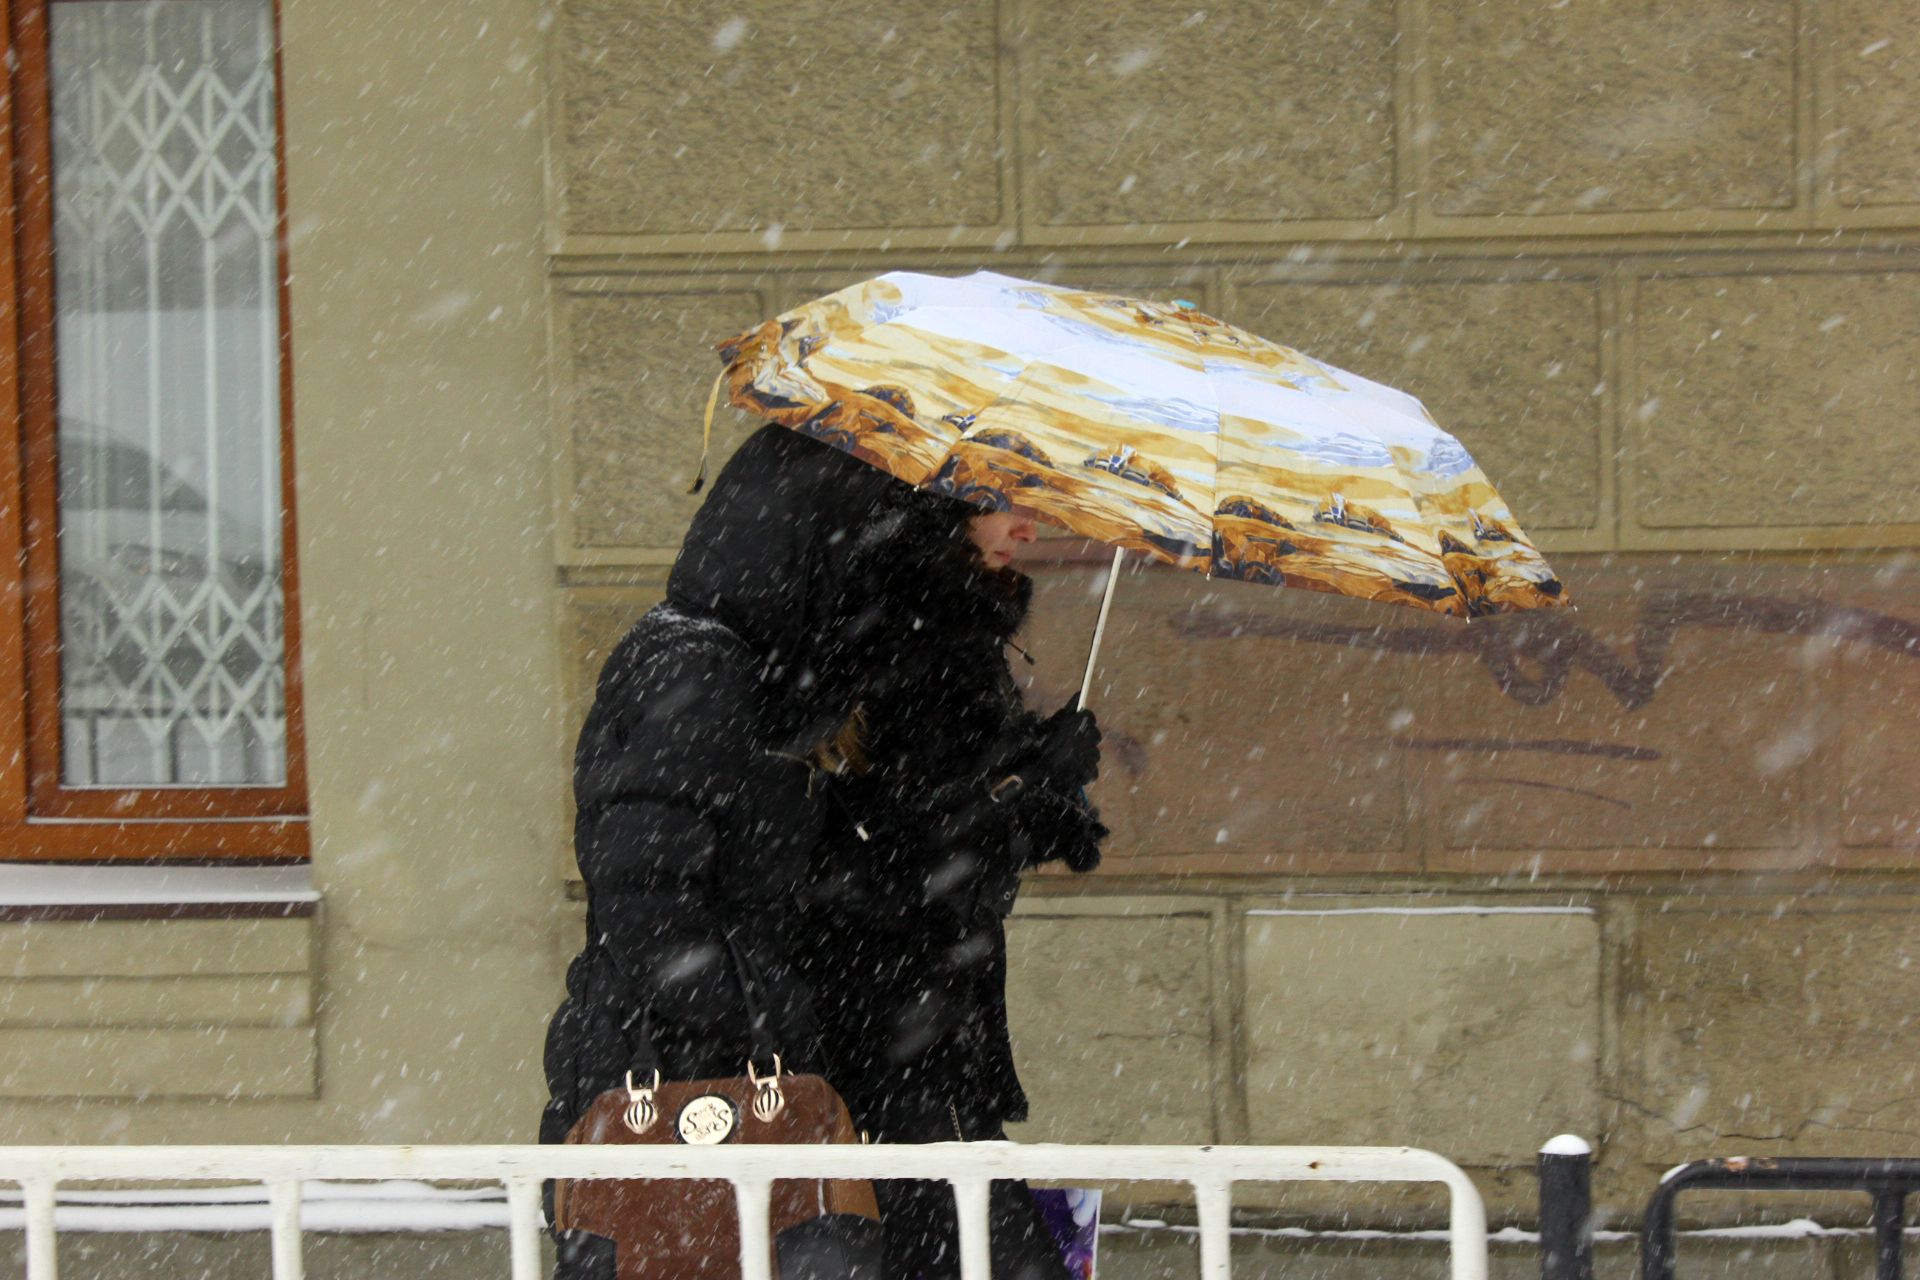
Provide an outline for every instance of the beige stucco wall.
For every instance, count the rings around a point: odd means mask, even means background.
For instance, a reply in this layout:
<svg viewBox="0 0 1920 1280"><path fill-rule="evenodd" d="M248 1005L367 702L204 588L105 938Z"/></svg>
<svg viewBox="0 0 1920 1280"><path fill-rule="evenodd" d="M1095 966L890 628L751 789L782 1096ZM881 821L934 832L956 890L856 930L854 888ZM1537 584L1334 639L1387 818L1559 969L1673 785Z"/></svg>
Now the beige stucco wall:
<svg viewBox="0 0 1920 1280"><path fill-rule="evenodd" d="M1920 384L1920 155L1905 122L1920 87L1895 3L1579 7L1380 0L1294 6L771 4L497 0L399 9L358 0L284 0L301 524L318 917L190 943L178 924L135 925L144 945L220 956L189 1008L179 966L149 987L186 1026L277 1031L265 1068L173 1072L236 1098L62 1099L44 983L116 976L89 1044L147 1045L106 934L10 932L19 1025L47 1033L0 1072L0 1140L459 1140L529 1137L539 1097L538 1041L580 913L566 886L565 751L605 648L657 594L685 520L714 340L882 269L997 270L1197 302L1205 310L1415 392L1475 451L1584 604L1544 629L1488 624L1465 633L1362 604L1144 573L1128 576L1097 698L1112 746L1099 798L1117 833L1099 877L1037 879L1013 927L1015 1027L1037 1114L1023 1136L1082 1140L1424 1142L1472 1167L1501 1217L1526 1219L1533 1148L1563 1128L1598 1139L1603 1200L1624 1214L1666 1164L1713 1151L1920 1153L1911 1012L1920 996L1920 852L1914 776ZM1064 697L1092 612L1088 565L1038 567L1036 698ZM1289 1213L1432 1217L1438 1200L1322 1191L1288 1198ZM719 456L753 424L722 411Z"/></svg>
<svg viewBox="0 0 1920 1280"><path fill-rule="evenodd" d="M283 0L300 558L315 884L323 897L313 920L0 924L8 971L0 1046L0 1141L487 1141L530 1137L540 1101L539 1041L559 980L555 851L563 839L553 585L543 229L542 7L528 0L395 6L360 0Z"/></svg>

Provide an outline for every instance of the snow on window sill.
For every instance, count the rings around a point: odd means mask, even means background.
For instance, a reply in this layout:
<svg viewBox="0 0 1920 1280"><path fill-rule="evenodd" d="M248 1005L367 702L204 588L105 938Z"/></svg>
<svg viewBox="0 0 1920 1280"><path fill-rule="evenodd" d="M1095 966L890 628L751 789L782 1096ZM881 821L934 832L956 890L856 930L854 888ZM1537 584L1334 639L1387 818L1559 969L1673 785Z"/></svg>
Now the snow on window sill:
<svg viewBox="0 0 1920 1280"><path fill-rule="evenodd" d="M102 914L150 916L223 914L308 915L321 896L313 886L310 866L97 866L0 864L0 914L10 917L95 912Z"/></svg>

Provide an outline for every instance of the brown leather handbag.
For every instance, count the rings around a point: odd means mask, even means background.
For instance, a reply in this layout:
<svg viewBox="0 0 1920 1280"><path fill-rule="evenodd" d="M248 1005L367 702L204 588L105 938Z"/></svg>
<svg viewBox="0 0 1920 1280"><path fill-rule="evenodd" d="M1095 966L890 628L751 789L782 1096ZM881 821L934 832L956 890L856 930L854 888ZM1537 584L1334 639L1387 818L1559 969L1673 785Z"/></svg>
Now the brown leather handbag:
<svg viewBox="0 0 1920 1280"><path fill-rule="evenodd" d="M749 1064L748 1076L659 1084L608 1090L597 1097L566 1137L568 1143L650 1144L779 1143L853 1143L859 1140L842 1100L822 1076L793 1074L756 1076ZM614 1239L618 1280L735 1280L739 1275L740 1238L735 1194L726 1180L559 1180L555 1186L554 1225ZM878 1220L872 1184L863 1180L778 1179L771 1188L771 1229L776 1238L788 1229L832 1214Z"/></svg>
<svg viewBox="0 0 1920 1280"><path fill-rule="evenodd" d="M755 1054L773 1062L773 1074L761 1077L749 1060L744 1076L663 1083L653 1069L650 1082L636 1086L630 1070L626 1085L601 1092L566 1135L566 1143L713 1145L723 1143L854 1143L862 1141L839 1094L819 1075L783 1073L777 1053ZM728 1180L555 1180L553 1226L613 1239L618 1280L738 1280L740 1251L737 1200ZM863 1180L775 1179L770 1190L776 1274L874 1276L879 1268L878 1210L871 1182ZM760 1026L744 955L730 942L755 1026Z"/></svg>

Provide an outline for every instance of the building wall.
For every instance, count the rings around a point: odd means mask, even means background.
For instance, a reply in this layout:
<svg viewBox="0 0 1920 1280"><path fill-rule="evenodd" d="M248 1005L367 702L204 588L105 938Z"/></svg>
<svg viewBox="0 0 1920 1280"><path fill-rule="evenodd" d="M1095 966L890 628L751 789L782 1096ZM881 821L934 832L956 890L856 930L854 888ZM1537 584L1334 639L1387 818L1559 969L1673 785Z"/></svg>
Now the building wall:
<svg viewBox="0 0 1920 1280"><path fill-rule="evenodd" d="M1384 0L1312 5L700 3L480 0L427 7L283 0L304 620L318 912L308 920L0 924L15 982L2 988L4 1141L456 1141L531 1137L540 1096L539 1039L580 924L565 838L566 754L600 659L660 588L686 519L715 342L799 302L889 268L1002 271L1194 302L1205 311L1415 392L1475 452L1577 595L1576 614L1456 625L1357 603L1136 569L1125 578L1094 698L1110 742L1098 798L1117 834L1097 876L1036 876L1012 929L1017 1046L1037 1109L1021 1136L1101 1141L1423 1143L1472 1168L1501 1216L1527 1218L1534 1148L1563 1129L1598 1141L1602 1200L1625 1213L1666 1165L1711 1152L1920 1154L1912 1010L1920 1004L1920 855L1911 718L1920 696L1916 410L1920 408L1920 148L1906 124L1920 74L1896 3L1551 6ZM1037 566L1033 698L1051 705L1075 688L1099 568L1059 542ZM1289 1213L1379 1223L1432 1220L1435 1195L1290 1191ZM723 408L716 457L755 425Z"/></svg>
<svg viewBox="0 0 1920 1280"><path fill-rule="evenodd" d="M540 1040L560 979L556 922L565 906L554 859L564 837L554 576L543 225L542 9L530 0L476 0L401 7L362 0L282 0L296 450L314 878L322 899L311 917L3 921L0 935L0 1142L278 1142L490 1141L531 1136L541 1101Z"/></svg>
<svg viewBox="0 0 1920 1280"><path fill-rule="evenodd" d="M679 5L671 25L634 0L563 4L550 44L559 575L570 725L609 644L657 594L686 520L715 343L793 305L887 269L992 270L1199 304L1202 310L1416 393L1474 452L1571 586L1578 613L1460 625L1368 605L1138 569L1124 578L1093 701L1109 736L1099 800L1116 834L1098 875L1035 877L1012 929L1017 1046L1037 1107L1021 1137L1098 1141L1421 1143L1474 1169L1500 1215L1526 1217L1538 1144L1567 1129L1596 1140L1602 1201L1624 1217L1667 1165L1711 1152L1920 1153L1916 782L1906 726L1920 700L1916 411L1920 411L1920 152L1894 124L1912 110L1916 71L1893 5L1446 5L1413 0L1318 4ZM1058 543L1038 566L1032 696L1050 706L1075 689L1105 559ZM1320 1190L1269 1201L1332 1220L1432 1220L1437 1197ZM719 456L756 424L723 409L714 425Z"/></svg>

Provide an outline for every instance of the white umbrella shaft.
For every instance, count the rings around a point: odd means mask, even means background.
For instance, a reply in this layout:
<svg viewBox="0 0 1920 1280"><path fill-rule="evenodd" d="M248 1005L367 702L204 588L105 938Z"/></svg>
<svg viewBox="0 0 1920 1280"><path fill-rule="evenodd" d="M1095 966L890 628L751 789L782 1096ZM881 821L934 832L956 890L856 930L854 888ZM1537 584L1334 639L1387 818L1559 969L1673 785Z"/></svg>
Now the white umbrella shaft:
<svg viewBox="0 0 1920 1280"><path fill-rule="evenodd" d="M1087 661L1083 682L1076 705L1083 708L1087 705L1096 662L1113 599L1124 554L1124 548L1116 548L1100 609Z"/></svg>

